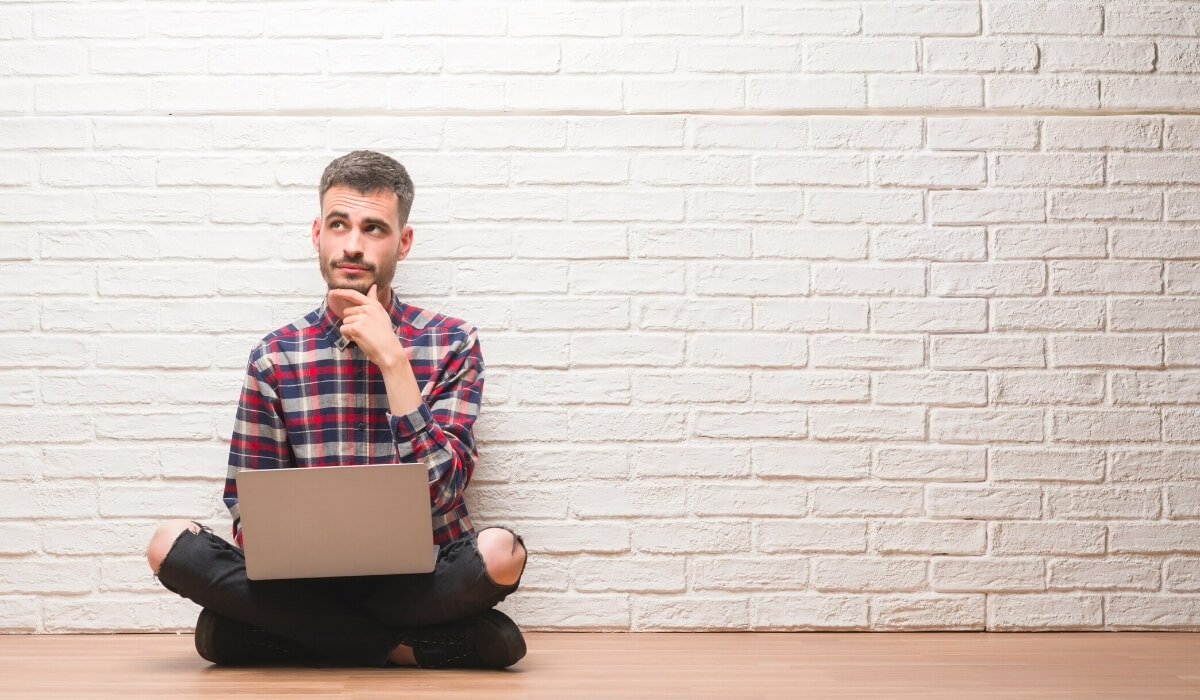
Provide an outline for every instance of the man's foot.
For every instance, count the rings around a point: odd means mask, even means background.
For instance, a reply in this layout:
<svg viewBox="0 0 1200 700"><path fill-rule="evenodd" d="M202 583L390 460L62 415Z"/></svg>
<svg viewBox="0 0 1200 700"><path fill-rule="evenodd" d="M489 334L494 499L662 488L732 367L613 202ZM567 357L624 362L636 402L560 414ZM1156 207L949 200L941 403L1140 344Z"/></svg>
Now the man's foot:
<svg viewBox="0 0 1200 700"><path fill-rule="evenodd" d="M227 618L207 609L202 609L197 621L195 635L195 647L200 656L211 663L225 665L306 664L308 655L307 651L293 642L279 638L257 627Z"/></svg>
<svg viewBox="0 0 1200 700"><path fill-rule="evenodd" d="M470 668L503 669L517 662L526 654L526 645L520 630L514 622L502 612L493 609L454 622L417 628L408 631L401 642L411 647L418 666L424 668Z"/></svg>

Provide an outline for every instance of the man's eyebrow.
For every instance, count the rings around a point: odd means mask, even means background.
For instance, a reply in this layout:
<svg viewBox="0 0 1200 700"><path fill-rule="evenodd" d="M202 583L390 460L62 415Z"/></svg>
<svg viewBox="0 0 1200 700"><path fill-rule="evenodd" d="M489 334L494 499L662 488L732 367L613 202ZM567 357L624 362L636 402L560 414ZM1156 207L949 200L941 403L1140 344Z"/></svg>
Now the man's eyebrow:
<svg viewBox="0 0 1200 700"><path fill-rule="evenodd" d="M390 230L390 226L387 220L373 217L367 217L362 220L366 224L372 224ZM337 210L332 210L325 216L325 220L329 220L337 218L347 219L351 218L348 213Z"/></svg>

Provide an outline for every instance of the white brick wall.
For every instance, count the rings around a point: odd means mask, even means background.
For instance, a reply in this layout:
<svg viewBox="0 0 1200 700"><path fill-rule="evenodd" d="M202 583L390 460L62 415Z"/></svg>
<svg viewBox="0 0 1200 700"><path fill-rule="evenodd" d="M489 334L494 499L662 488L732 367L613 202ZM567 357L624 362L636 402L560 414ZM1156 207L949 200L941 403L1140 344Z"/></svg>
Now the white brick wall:
<svg viewBox="0 0 1200 700"><path fill-rule="evenodd" d="M711 2L396 2L132 3L25 0L0 6L0 633L188 629L197 610L157 586L139 555L157 520L173 515L229 525L218 493L244 356L256 338L316 305L323 287L307 240L321 168L353 147L382 149L407 163L417 184L415 253L398 275L405 298L476 322L490 370L479 434L483 454L469 499L479 525L506 524L526 534L532 556L522 592L503 605L529 629L1200 629L1200 117L1200 13L1189 3L1122 0Z"/></svg>

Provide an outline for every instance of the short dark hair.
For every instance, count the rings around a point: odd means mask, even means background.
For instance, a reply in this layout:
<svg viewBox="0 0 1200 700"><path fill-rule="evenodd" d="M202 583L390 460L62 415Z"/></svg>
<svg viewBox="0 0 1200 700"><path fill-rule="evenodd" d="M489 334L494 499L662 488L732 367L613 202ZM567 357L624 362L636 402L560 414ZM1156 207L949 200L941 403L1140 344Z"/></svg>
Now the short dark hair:
<svg viewBox="0 0 1200 700"><path fill-rule="evenodd" d="M407 224L414 197L414 186L411 178L402 164L385 154L367 150L356 150L331 161L322 174L319 189L319 200L322 204L325 193L335 185L345 186L364 194L379 190L391 190L397 195L399 220L401 225Z"/></svg>

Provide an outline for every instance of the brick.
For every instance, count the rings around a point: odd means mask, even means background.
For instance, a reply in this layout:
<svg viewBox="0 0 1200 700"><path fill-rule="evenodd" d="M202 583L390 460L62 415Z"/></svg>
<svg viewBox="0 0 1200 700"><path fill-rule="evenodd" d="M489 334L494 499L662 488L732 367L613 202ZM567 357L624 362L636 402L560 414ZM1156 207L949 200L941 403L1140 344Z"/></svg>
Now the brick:
<svg viewBox="0 0 1200 700"><path fill-rule="evenodd" d="M1052 39L1041 41L1041 70L1049 72L1147 72L1155 70L1156 54L1155 43L1147 41L1129 41L1075 40Z"/></svg>
<svg viewBox="0 0 1200 700"><path fill-rule="evenodd" d="M506 110L550 110L561 109L584 110L618 110L623 102L622 85L602 78L556 76L551 77L535 76L512 77L504 81L504 106Z"/></svg>
<svg viewBox="0 0 1200 700"><path fill-rule="evenodd" d="M757 299L753 302L755 326L760 330L817 332L824 331L866 331L868 324L868 304L864 301L853 301L802 299Z"/></svg>
<svg viewBox="0 0 1200 700"><path fill-rule="evenodd" d="M46 524L43 537L43 551L49 554L64 555L139 555L144 553L148 541L153 531L153 527L145 524L84 521L86 522L56 523Z"/></svg>
<svg viewBox="0 0 1200 700"><path fill-rule="evenodd" d="M1173 3L1154 2L1146 3L1123 2L1113 3L1105 8L1106 24L1106 33L1114 35L1144 35L1195 36L1200 33L1200 15L1194 7L1180 6Z"/></svg>
<svg viewBox="0 0 1200 700"><path fill-rule="evenodd" d="M26 191L18 190L13 193L6 193L4 210L0 210L0 223L16 223L32 220L57 223L81 223L94 217L95 201L89 193L70 191L64 192Z"/></svg>
<svg viewBox="0 0 1200 700"><path fill-rule="evenodd" d="M1047 492L1048 517L1056 519L1087 520L1105 520L1125 518L1138 519L1157 519L1161 512L1161 494L1158 488L1134 488L1126 486L1119 488L1100 486L1080 486L1082 487L1057 488ZM1110 530L1110 551L1119 551L1113 548L1113 530Z"/></svg>
<svg viewBox="0 0 1200 700"><path fill-rule="evenodd" d="M598 441L605 442L618 439L631 440L675 440L683 437L686 415L680 412L644 411L626 411L616 412L601 410L572 409L568 418L568 433L572 440L587 442Z"/></svg>
<svg viewBox="0 0 1200 700"><path fill-rule="evenodd" d="M990 384L991 390L990 401L993 405L1008 404L1041 405L1076 404L1093 405L1103 403L1105 395L1105 375L1098 373L1056 371L1052 373L1042 372L1000 372L992 374Z"/></svg>
<svg viewBox="0 0 1200 700"><path fill-rule="evenodd" d="M1200 414L1193 408L1186 409L1167 409L1162 411L1163 417L1163 439L1168 442L1192 442L1196 441L1197 430L1200 426Z"/></svg>
<svg viewBox="0 0 1200 700"><path fill-rule="evenodd" d="M931 357L930 368L940 370L1030 368L1046 367L1045 343L1043 338L990 334L970 335L939 335L932 338L930 352Z"/></svg>
<svg viewBox="0 0 1200 700"><path fill-rule="evenodd" d="M924 44L924 69L933 72L959 72L980 73L1003 72L1024 72L1036 70L1038 66L1038 47L1035 42L1006 39L925 39Z"/></svg>
<svg viewBox="0 0 1200 700"><path fill-rule="evenodd" d="M687 207L689 221L747 223L770 222L793 222L799 219L804 208L801 194L797 192L759 189L742 191L728 190L707 190L689 194Z"/></svg>
<svg viewBox="0 0 1200 700"><path fill-rule="evenodd" d="M668 482L660 485L634 487L622 484L590 484L583 486L571 486L567 489L571 513L581 517L678 517L684 514L686 491L677 485Z"/></svg>
<svg viewBox="0 0 1200 700"><path fill-rule="evenodd" d="M527 485L519 489L504 486L480 485L472 489L467 496L473 511L489 514L490 517L501 519L530 518L542 518L562 520L567 517L569 509L567 497L569 492L566 487L559 485L551 487L531 487Z"/></svg>
<svg viewBox="0 0 1200 700"><path fill-rule="evenodd" d="M872 384L875 402L879 404L905 404L961 406L983 406L987 401L987 375L981 372L884 372L874 375Z"/></svg>
<svg viewBox="0 0 1200 700"><path fill-rule="evenodd" d="M1050 337L1050 367L1101 367L1112 366L1124 369L1138 367L1162 367L1163 344L1162 335L1115 334L1078 334L1077 335Z"/></svg>
<svg viewBox="0 0 1200 700"><path fill-rule="evenodd" d="M988 596L988 630L1035 630L1102 629L1104 622L1102 595L1053 594L1034 595L1004 595Z"/></svg>
<svg viewBox="0 0 1200 700"><path fill-rule="evenodd" d="M872 157L873 180L876 184L925 187L960 187L983 186L986 181L986 165L984 157L978 154L947 154L941 155L885 154Z"/></svg>
<svg viewBox="0 0 1200 700"><path fill-rule="evenodd" d="M1113 482L1200 480L1200 451L1184 449L1141 448L1143 449L1114 449L1110 454L1109 477Z"/></svg>
<svg viewBox="0 0 1200 700"><path fill-rule="evenodd" d="M1100 81L1092 77L1064 75L1029 76L1001 75L988 76L985 80L985 103L988 108L1016 110L1095 110L1100 108L1102 95ZM1107 100L1107 84L1104 94Z"/></svg>
<svg viewBox="0 0 1200 700"><path fill-rule="evenodd" d="M926 510L929 515L941 518L1000 519L1035 519L1041 515L1041 489L1037 487L1008 486L1004 487L930 484L926 489Z"/></svg>
<svg viewBox="0 0 1200 700"><path fill-rule="evenodd" d="M685 70L692 71L724 73L793 72L800 70L801 56L794 46L742 43L735 45L695 45L684 48L682 54L682 65Z"/></svg>
<svg viewBox="0 0 1200 700"><path fill-rule="evenodd" d="M802 185L866 185L869 179L867 158L861 154L839 155L814 154L810 155L760 155L755 157L753 165L754 184L777 185L781 184Z"/></svg>
<svg viewBox="0 0 1200 700"><path fill-rule="evenodd" d="M1200 324L1193 317L1200 305L1200 300L1185 297L1179 298L1169 298L1155 299L1114 299L1109 302L1109 328L1118 331L1150 331L1166 329L1177 330L1195 330Z"/></svg>
<svg viewBox="0 0 1200 700"><path fill-rule="evenodd" d="M612 184L625 182L628 178L628 164L627 159L603 156L573 155L568 157L544 154L518 154L513 156L511 164L512 182L523 184ZM495 184L506 184L502 181Z"/></svg>
<svg viewBox="0 0 1200 700"><path fill-rule="evenodd" d="M980 33L981 21L979 6L968 2L935 2L929 3L897 2L884 5L868 5L863 7L863 33L870 35L911 34L920 35L971 36Z"/></svg>
<svg viewBox="0 0 1200 700"><path fill-rule="evenodd" d="M1045 193L1041 191L1015 190L981 190L977 191L933 191L930 196L930 221L935 224L954 224L1023 223L1046 221Z"/></svg>
<svg viewBox="0 0 1200 700"><path fill-rule="evenodd" d="M1104 478L1105 466L1105 455L1101 449L1050 449L994 448L990 454L989 475L993 481L1020 481L1099 482Z"/></svg>
<svg viewBox="0 0 1200 700"><path fill-rule="evenodd" d="M7 406L20 406L31 407L35 405L39 394L37 378L31 374L4 372L0 374L0 381L6 388L5 394L0 394L0 405Z"/></svg>
<svg viewBox="0 0 1200 700"><path fill-rule="evenodd" d="M833 517L869 517L873 516L910 517L920 515L923 495L919 486L823 486L813 489L812 514L816 516Z"/></svg>
<svg viewBox="0 0 1200 700"><path fill-rule="evenodd" d="M1163 289L1163 266L1158 262L1113 261L1052 261L1049 265L1052 291L1057 294L1088 293L1131 294L1143 293L1160 294Z"/></svg>
<svg viewBox="0 0 1200 700"><path fill-rule="evenodd" d="M148 29L147 13L124 8L119 9L111 7L85 8L74 6L43 6L34 8L33 22L34 36L41 38L101 38L110 39L133 38L145 36Z"/></svg>
<svg viewBox="0 0 1200 700"><path fill-rule="evenodd" d="M1009 559L940 557L933 560L931 573L932 589L939 592L962 592L979 591L991 594L1006 591L1045 591L1045 563L1039 559Z"/></svg>
<svg viewBox="0 0 1200 700"><path fill-rule="evenodd" d="M568 210L573 221L587 222L594 221L652 221L675 222L683 220L685 208L683 193L656 189L636 190L574 190L568 194ZM514 207L513 218L523 218L518 210Z"/></svg>
<svg viewBox="0 0 1200 700"><path fill-rule="evenodd" d="M564 333L537 333L525 332L518 335L491 334L487 340L487 361L489 367L499 367L512 366L521 367L566 368L569 363L569 336Z"/></svg>
<svg viewBox="0 0 1200 700"><path fill-rule="evenodd" d="M614 73L668 73L675 70L678 62L678 48L672 43L658 40L636 41L630 39L616 41L594 40L578 44L569 42L561 47L561 71L567 73L609 74Z"/></svg>
<svg viewBox="0 0 1200 700"><path fill-rule="evenodd" d="M1047 560L1048 586L1049 590L1157 590L1160 581L1159 562L1155 560L1108 556L1101 559L1052 559Z"/></svg>
<svg viewBox="0 0 1200 700"><path fill-rule="evenodd" d="M0 573L0 593L77 594L90 593L94 588L97 577L95 561L88 559L56 558L38 557L7 560L4 568Z"/></svg>
<svg viewBox="0 0 1200 700"><path fill-rule="evenodd" d="M729 516L733 517L766 516L803 517L808 514L807 498L809 490L800 484L772 482L768 488L764 483L748 484L744 481L735 485L725 484L702 484L696 487L691 508L696 516ZM644 491L644 486L636 492Z"/></svg>
<svg viewBox="0 0 1200 700"><path fill-rule="evenodd" d="M565 527L558 523L526 522L521 524L516 528L524 538L531 553L542 554L613 553L627 552L630 548L631 527L625 524L602 522L572 522L569 526Z"/></svg>
<svg viewBox="0 0 1200 700"><path fill-rule="evenodd" d="M1029 118L1006 117L928 118L928 146L934 150L988 149L1029 150L1037 148L1039 143L1040 120Z"/></svg>
<svg viewBox="0 0 1200 700"><path fill-rule="evenodd" d="M84 443L92 440L95 434L92 417L85 413L76 413L52 412L43 410L15 409L0 412L0 419L5 421L6 429L0 439L0 444L9 443Z"/></svg>
<svg viewBox="0 0 1200 700"><path fill-rule="evenodd" d="M846 558L819 558L812 564L811 587L821 591L883 592L917 591L926 587L928 565L924 559L902 559L896 558L880 559Z"/></svg>
<svg viewBox="0 0 1200 700"><path fill-rule="evenodd" d="M808 117L780 117L762 116L748 117L696 115L688 118L688 139L691 145L698 149L731 149L778 150L799 151L804 149L808 142ZM625 116L622 122L638 118Z"/></svg>
<svg viewBox="0 0 1200 700"><path fill-rule="evenodd" d="M985 595L960 595L954 596L925 594L909 596L879 596L871 598L872 629L887 630L921 630L925 629L948 630L982 630L985 626Z"/></svg>
<svg viewBox="0 0 1200 700"><path fill-rule="evenodd" d="M1166 193L1165 198L1166 211L1164 216L1171 221L1200 221L1200 190L1194 189L1185 189Z"/></svg>
<svg viewBox="0 0 1200 700"><path fill-rule="evenodd" d="M593 370L549 371L520 371L513 377L513 392L520 404L628 404L630 400L630 378L627 372L617 371Z"/></svg>
<svg viewBox="0 0 1200 700"><path fill-rule="evenodd" d="M751 252L751 233L744 228L692 227L679 228L635 227L630 232L630 256L641 258L748 258Z"/></svg>
<svg viewBox="0 0 1200 700"><path fill-rule="evenodd" d="M692 558L692 588L698 590L742 591L746 590L803 589L809 578L809 559L776 555L768 558L724 557L716 558L698 557Z"/></svg>
<svg viewBox="0 0 1200 700"><path fill-rule="evenodd" d="M926 291L924 265L909 263L874 264L854 263L819 263L812 266L812 291L818 294L851 295L923 295Z"/></svg>
<svg viewBox="0 0 1200 700"><path fill-rule="evenodd" d="M0 292L7 296L92 295L96 289L94 269L89 265L50 263L39 262L0 263Z"/></svg>
<svg viewBox="0 0 1200 700"><path fill-rule="evenodd" d="M814 438L821 439L907 440L923 440L926 436L924 408L878 408L856 407L852 408L814 408L811 412L811 431Z"/></svg>
<svg viewBox="0 0 1200 700"><path fill-rule="evenodd" d="M924 219L924 203L919 193L913 192L816 190L808 192L806 200L807 219L814 222L833 223L921 223Z"/></svg>
<svg viewBox="0 0 1200 700"><path fill-rule="evenodd" d="M754 396L757 401L789 403L822 403L867 401L870 395L868 374L863 373L811 371L784 371L756 372L754 376Z"/></svg>
<svg viewBox="0 0 1200 700"><path fill-rule="evenodd" d="M1044 143L1047 150L1101 150L1156 149L1163 143L1163 124L1160 119L1149 117L1047 117L1044 122Z"/></svg>
<svg viewBox="0 0 1200 700"><path fill-rule="evenodd" d="M862 445L828 444L805 442L790 442L786 443L766 443L755 445L753 449L754 475L765 478L782 477L821 479L859 479L868 477L870 469L870 448Z"/></svg>
<svg viewBox="0 0 1200 700"><path fill-rule="evenodd" d="M1173 519L1196 518L1200 517L1200 488L1196 485L1189 485L1173 484L1166 487L1166 517Z"/></svg>
<svg viewBox="0 0 1200 700"><path fill-rule="evenodd" d="M1106 237L1104 229L1077 227L1052 226L1048 227L992 227L991 232L992 253L998 258L1061 258L1104 257L1106 249Z"/></svg>
<svg viewBox="0 0 1200 700"><path fill-rule="evenodd" d="M867 522L828 520L767 520L754 523L754 534L755 550L766 553L817 552L859 553L866 551L867 533Z"/></svg>
<svg viewBox="0 0 1200 700"><path fill-rule="evenodd" d="M744 630L749 626L749 600L744 597L734 597L724 596L712 598L690 596L686 599L638 597L633 603L633 620L631 629L638 631L699 631Z"/></svg>
<svg viewBox="0 0 1200 700"><path fill-rule="evenodd" d="M986 524L982 522L905 520L876 522L871 525L872 550L885 554L898 553L910 554L958 555L984 554L987 539Z"/></svg>
<svg viewBox="0 0 1200 700"><path fill-rule="evenodd" d="M513 247L518 258L579 259L624 258L628 256L628 244L623 230L601 226L585 228L581 226L574 227L571 236L564 236L557 228L541 230L530 227L523 226L513 232ZM449 255L446 257L460 257L457 255Z"/></svg>
<svg viewBox="0 0 1200 700"><path fill-rule="evenodd" d="M96 437L135 440L166 439L199 440L208 439L213 436L213 424L211 415L202 413L188 412L172 412L144 409L140 411L107 411L99 413L95 416Z"/></svg>
<svg viewBox="0 0 1200 700"><path fill-rule="evenodd" d="M699 553L734 553L748 551L751 539L751 525L749 521L667 521L656 523L653 527L637 528L633 530L633 548L639 552L661 554Z"/></svg>
<svg viewBox="0 0 1200 700"><path fill-rule="evenodd" d="M1104 554L1106 530L1103 524L1048 522L1013 522L991 523L990 547L992 554L1007 555L1034 554L1058 554L1081 555Z"/></svg>
<svg viewBox="0 0 1200 700"><path fill-rule="evenodd" d="M749 330L752 326L752 308L750 299L713 298L702 301L683 300L672 297L664 297L638 300L634 317L639 328L651 330L690 330L695 331L718 330Z"/></svg>
<svg viewBox="0 0 1200 700"><path fill-rule="evenodd" d="M1185 230L1173 230L1168 229L1115 229L1111 231L1114 257L1125 258L1184 258L1200 256L1200 239L1195 236L1194 232Z"/></svg>
<svg viewBox="0 0 1200 700"><path fill-rule="evenodd" d="M1195 592L1200 591L1200 558L1176 558L1167 560L1165 570L1165 588L1170 591L1189 592Z"/></svg>
<svg viewBox="0 0 1200 700"><path fill-rule="evenodd" d="M851 595L824 595L790 594L786 595L755 596L752 617L753 628L761 630L774 629L794 630L799 629L865 629L868 625L867 597Z"/></svg>
<svg viewBox="0 0 1200 700"><path fill-rule="evenodd" d="M739 334L723 333L697 333L690 337L688 344L688 364L698 366L735 367L794 367L807 365L808 352L804 338L794 334L744 333Z"/></svg>
<svg viewBox="0 0 1200 700"><path fill-rule="evenodd" d="M66 76L85 72L88 62L87 47L80 45L63 45L56 43L30 43L0 47L0 75L13 76Z"/></svg>
<svg viewBox="0 0 1200 700"><path fill-rule="evenodd" d="M747 401L751 397L750 376L744 372L719 372L654 372L639 372L634 374L632 394L638 401L651 404L668 403L716 403L727 404Z"/></svg>
<svg viewBox="0 0 1200 700"><path fill-rule="evenodd" d="M0 619L4 619L4 628L8 633L37 632L42 617L41 604L40 598L36 597L5 596L0 599Z"/></svg>
<svg viewBox="0 0 1200 700"><path fill-rule="evenodd" d="M684 144L685 121L682 117L666 116L627 116L617 120L607 117L570 117L566 123L566 143L573 149L616 148L651 148L680 147ZM502 138L503 130L497 123L497 139Z"/></svg>
<svg viewBox="0 0 1200 700"><path fill-rule="evenodd" d="M802 410L785 411L773 410L739 411L714 411L702 410L694 413L691 435L701 437L724 438L802 438L808 435L808 413Z"/></svg>
<svg viewBox="0 0 1200 700"><path fill-rule="evenodd" d="M866 107L868 96L866 82L862 77L842 74L836 75L817 75L798 77L748 77L745 98L745 106L752 110L861 109Z"/></svg>
<svg viewBox="0 0 1200 700"><path fill-rule="evenodd" d="M1197 83L1194 76L1183 77L1164 75L1130 77L1105 77L1102 81L1102 97L1101 106L1106 109L1130 109L1135 107L1139 109L1188 110L1195 109L1197 101L1193 94Z"/></svg>
<svg viewBox="0 0 1200 700"><path fill-rule="evenodd" d="M1114 404L1183 404L1200 403L1200 373L1194 372L1117 372L1112 374L1112 392Z"/></svg>
<svg viewBox="0 0 1200 700"><path fill-rule="evenodd" d="M999 299L990 302L992 311L991 328L997 331L1059 330L1099 331L1104 329L1106 315L1104 301L1100 299L1039 299L1023 300ZM1058 280L1052 277L1052 285Z"/></svg>
<svg viewBox="0 0 1200 700"><path fill-rule="evenodd" d="M681 335L672 333L643 333L633 334L629 333L615 334L610 333L586 334L576 334L571 341L571 359L574 366L594 366L617 365L642 366L677 366L683 358L684 348L684 339Z"/></svg>
<svg viewBox="0 0 1200 700"><path fill-rule="evenodd" d="M868 230L864 227L823 226L797 229L793 227L773 228L758 226L753 233L754 256L758 258L774 257L820 259L862 259L867 257L868 241Z"/></svg>
<svg viewBox="0 0 1200 700"><path fill-rule="evenodd" d="M1167 294L1195 294L1200 293L1200 264L1194 263L1168 263L1166 267Z"/></svg>
<svg viewBox="0 0 1200 700"><path fill-rule="evenodd" d="M1170 629L1174 628L1193 629L1200 621L1200 596L1175 596L1126 594L1105 596L1105 621L1109 628L1154 629Z"/></svg>
<svg viewBox="0 0 1200 700"><path fill-rule="evenodd" d="M750 446L713 443L709 444L661 445L641 445L632 454L632 462L635 475L643 477L675 476L692 477L744 477L750 475Z"/></svg>
<svg viewBox="0 0 1200 700"><path fill-rule="evenodd" d="M1200 358L1200 336L1192 334L1166 334L1165 360L1168 367L1184 367L1197 366Z"/></svg>
<svg viewBox="0 0 1200 700"><path fill-rule="evenodd" d="M1064 442L1142 442L1159 440L1163 433L1162 418L1157 410L1057 409L1051 413L1051 439Z"/></svg>
<svg viewBox="0 0 1200 700"><path fill-rule="evenodd" d="M41 551L41 529L39 525L33 524L0 522L0 553L7 555L17 555L34 554Z"/></svg>
<svg viewBox="0 0 1200 700"><path fill-rule="evenodd" d="M986 473L986 451L982 448L940 448L918 447L892 448L887 447L878 449L872 474L879 479L894 480L969 481L983 481Z"/></svg>
<svg viewBox="0 0 1200 700"><path fill-rule="evenodd" d="M1100 34L1103 26L1102 8L1099 4L1091 2L1054 2L1047 0L1032 2L1012 0L987 3L984 22L990 34Z"/></svg>
<svg viewBox="0 0 1200 700"><path fill-rule="evenodd" d="M630 605L628 595L586 595L559 593L530 593L522 596L514 597L502 605L503 611L529 625L542 629L565 630L628 630L631 624Z"/></svg>
<svg viewBox="0 0 1200 700"><path fill-rule="evenodd" d="M982 107L984 102L984 82L981 76L946 76L870 75L868 79L868 103L872 108L927 109L961 109Z"/></svg>
<svg viewBox="0 0 1200 700"><path fill-rule="evenodd" d="M654 557L578 557L571 562L572 585L575 590L582 592L621 592L626 591L649 592L682 592L686 586L685 574L686 560L681 557L662 556Z"/></svg>
<svg viewBox="0 0 1200 700"><path fill-rule="evenodd" d="M899 117L863 117L813 116L809 123L809 146L820 149L869 149L890 150L919 148L924 140L922 119Z"/></svg>
<svg viewBox="0 0 1200 700"><path fill-rule="evenodd" d="M991 181L994 185L1021 187L1059 185L1086 186L1103 184L1105 179L1105 160L1103 156L1094 154L1072 154L1057 153L1052 154L992 154L989 159Z"/></svg>
<svg viewBox="0 0 1200 700"><path fill-rule="evenodd" d="M918 43L911 39L879 40L867 40L857 39L834 39L806 40L803 45L804 67L805 72L832 72L836 73L859 72L863 73L886 72L912 72L918 69Z"/></svg>
<svg viewBox="0 0 1200 700"><path fill-rule="evenodd" d="M706 76L702 81L694 78L683 79L675 77L633 77L624 81L624 109L635 112L703 110L734 110L743 108L746 103L746 90L743 79L723 76Z"/></svg>
<svg viewBox="0 0 1200 700"><path fill-rule="evenodd" d="M969 227L937 228L918 228L885 226L873 228L871 246L875 257L881 260L901 260L918 259L941 260L983 260L987 255L987 240L986 229Z"/></svg>
<svg viewBox="0 0 1200 700"><path fill-rule="evenodd" d="M932 263L930 267L931 287L933 293L939 296L1015 296L1041 294L1046 290L1046 268L1042 262L945 263Z"/></svg>
<svg viewBox="0 0 1200 700"><path fill-rule="evenodd" d="M746 33L780 35L792 37L798 34L829 35L849 35L858 33L860 26L860 13L857 7L820 4L761 6L752 5L744 8Z"/></svg>
<svg viewBox="0 0 1200 700"><path fill-rule="evenodd" d="M684 293L686 284L684 265L676 262L585 261L571 263L569 273L569 288L571 292L580 294L601 293Z"/></svg>
<svg viewBox="0 0 1200 700"><path fill-rule="evenodd" d="M820 335L811 340L812 366L818 368L883 369L908 369L923 366L925 355L924 341L920 338L911 336L879 337L859 335Z"/></svg>

